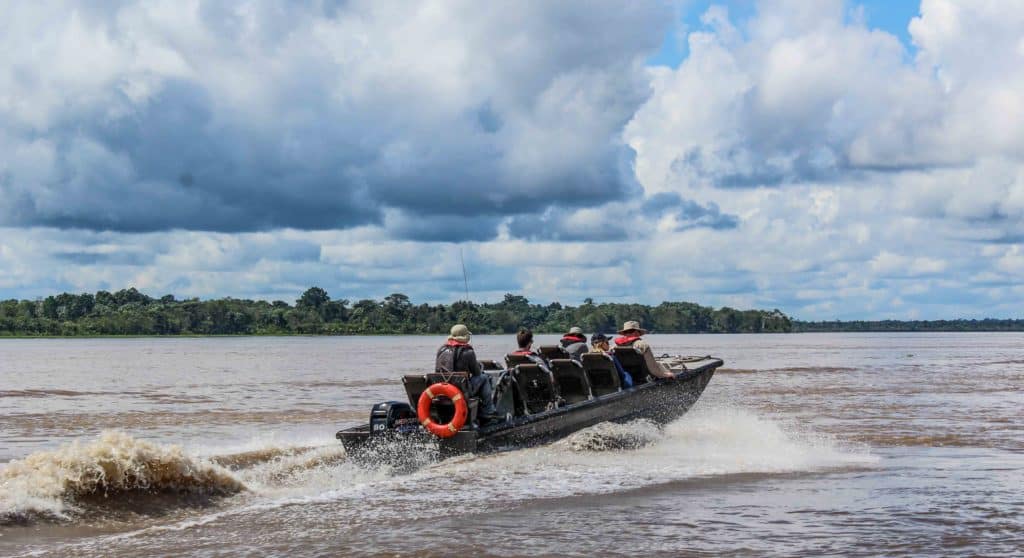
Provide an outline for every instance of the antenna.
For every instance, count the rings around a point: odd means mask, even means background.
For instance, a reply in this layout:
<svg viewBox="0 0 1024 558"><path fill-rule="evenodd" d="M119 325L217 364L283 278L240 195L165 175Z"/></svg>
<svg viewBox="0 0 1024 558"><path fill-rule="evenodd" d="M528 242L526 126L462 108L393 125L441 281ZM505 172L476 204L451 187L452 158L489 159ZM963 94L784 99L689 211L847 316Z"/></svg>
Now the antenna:
<svg viewBox="0 0 1024 558"><path fill-rule="evenodd" d="M460 261L462 266L462 270L464 278L464 282L466 298L466 303L470 302L468 286L468 281L464 259L463 254L463 250L461 246L459 247L460 257Z"/></svg>

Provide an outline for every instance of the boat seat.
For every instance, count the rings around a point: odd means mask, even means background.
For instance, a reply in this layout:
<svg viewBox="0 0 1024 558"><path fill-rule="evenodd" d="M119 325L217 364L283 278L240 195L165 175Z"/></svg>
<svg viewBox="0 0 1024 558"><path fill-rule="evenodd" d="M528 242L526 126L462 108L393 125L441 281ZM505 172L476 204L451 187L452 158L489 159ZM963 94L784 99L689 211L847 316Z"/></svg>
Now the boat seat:
<svg viewBox="0 0 1024 558"><path fill-rule="evenodd" d="M582 365L590 384L592 394L597 397L621 391L621 380L612 358L605 354L595 352L582 354Z"/></svg>
<svg viewBox="0 0 1024 558"><path fill-rule="evenodd" d="M402 380L403 386L407 394L410 404L414 409L417 407L419 398L427 386L425 375L403 375Z"/></svg>
<svg viewBox="0 0 1024 558"><path fill-rule="evenodd" d="M496 361L491 359L481 359L479 362L483 371L498 371L503 369L500 364Z"/></svg>
<svg viewBox="0 0 1024 558"><path fill-rule="evenodd" d="M492 379L494 403L495 407L499 414L504 415L511 412L514 416L516 406L515 402L517 397L512 376L513 370L502 370L497 372L486 372Z"/></svg>
<svg viewBox="0 0 1024 558"><path fill-rule="evenodd" d="M434 384L447 382L457 386L467 397L470 392L469 379L469 374L465 372L457 372L448 374L434 373L429 373L425 375L426 382L428 386Z"/></svg>
<svg viewBox="0 0 1024 558"><path fill-rule="evenodd" d="M558 394L550 373L539 365L531 363L517 365L514 370L513 375L516 382L517 389L526 414L532 414L542 412L551 407L557 398Z"/></svg>
<svg viewBox="0 0 1024 558"><path fill-rule="evenodd" d="M568 358L564 359L557 359L550 361L551 370L558 387L559 394L566 404L572 404L592 399L591 388L586 373L580 363Z"/></svg>
<svg viewBox="0 0 1024 558"><path fill-rule="evenodd" d="M449 377L449 383L456 385L465 394L469 393L469 373L461 372L450 374L430 373L423 375L404 375L402 381L411 405L415 410L418 406L419 398L429 385L444 382L445 377ZM436 402L432 409L431 415L433 420L441 422L449 422L454 415L454 405L450 403L444 403ZM475 422L479 405L479 399L467 395L466 399L469 413L468 418L469 423Z"/></svg>
<svg viewBox="0 0 1024 558"><path fill-rule="evenodd" d="M564 349L564 348L558 345L554 345L552 346L539 346L538 351L542 357L549 361L556 359L567 359L571 357Z"/></svg>
<svg viewBox="0 0 1024 558"><path fill-rule="evenodd" d="M624 369L629 372L634 381L634 385L639 385L650 381L650 374L645 361L643 354L632 347L617 347L611 350L617 358Z"/></svg>
<svg viewBox="0 0 1024 558"><path fill-rule="evenodd" d="M532 364L533 362L528 356L524 355L519 355L511 353L505 354L505 361L508 368L511 369L520 364Z"/></svg>

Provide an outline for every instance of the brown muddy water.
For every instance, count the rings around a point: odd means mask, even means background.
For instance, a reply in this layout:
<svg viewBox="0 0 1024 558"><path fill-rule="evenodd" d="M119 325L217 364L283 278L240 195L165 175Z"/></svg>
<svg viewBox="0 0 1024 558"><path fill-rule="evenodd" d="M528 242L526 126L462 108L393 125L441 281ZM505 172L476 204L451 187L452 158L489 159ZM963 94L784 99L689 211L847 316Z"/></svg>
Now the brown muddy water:
<svg viewBox="0 0 1024 558"><path fill-rule="evenodd" d="M1013 333L934 334L651 335L658 353L714 355L726 362L692 412L663 429L644 423L598 426L547 446L432 463L409 472L349 463L333 436L337 429L365 421L372 402L404 398L398 376L431 368L437 337L0 340L0 556L478 555L483 556L730 556L1024 555L1024 335ZM497 358L513 345L511 336L478 336L473 340L483 358Z"/></svg>

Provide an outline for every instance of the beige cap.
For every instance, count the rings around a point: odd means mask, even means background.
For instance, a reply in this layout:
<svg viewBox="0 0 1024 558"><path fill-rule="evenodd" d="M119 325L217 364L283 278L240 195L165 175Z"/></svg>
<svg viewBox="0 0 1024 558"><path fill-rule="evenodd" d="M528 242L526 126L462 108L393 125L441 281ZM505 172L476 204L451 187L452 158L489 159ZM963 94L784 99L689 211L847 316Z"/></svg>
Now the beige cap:
<svg viewBox="0 0 1024 558"><path fill-rule="evenodd" d="M448 338L459 342L468 343L472 334L466 326L462 324L457 324L451 327L449 338Z"/></svg>
<svg viewBox="0 0 1024 558"><path fill-rule="evenodd" d="M647 330L640 327L640 323L637 321L626 321L621 330L616 333L620 334L624 334L630 331L638 331L642 335L646 334Z"/></svg>
<svg viewBox="0 0 1024 558"><path fill-rule="evenodd" d="M574 326L569 329L568 334L583 335L583 331L580 327Z"/></svg>

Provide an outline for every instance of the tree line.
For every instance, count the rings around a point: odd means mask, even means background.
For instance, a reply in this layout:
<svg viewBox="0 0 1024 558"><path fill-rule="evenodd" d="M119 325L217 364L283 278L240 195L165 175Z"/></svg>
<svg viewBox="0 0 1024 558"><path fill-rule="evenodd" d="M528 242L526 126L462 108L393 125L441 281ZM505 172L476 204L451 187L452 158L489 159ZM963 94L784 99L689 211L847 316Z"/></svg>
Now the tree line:
<svg viewBox="0 0 1024 558"><path fill-rule="evenodd" d="M987 318L985 319L924 320L911 320L907 321L895 320L863 321L859 320L851 321L793 321L793 332L946 332L969 331L994 332L1001 331L1024 331L1024 319L997 319Z"/></svg>
<svg viewBox="0 0 1024 558"><path fill-rule="evenodd" d="M664 302L656 306L636 304L597 303L588 298L579 306L564 306L556 301L546 305L532 303L522 295L508 294L497 304L461 301L450 304L414 304L406 295L397 292L379 300L364 299L352 302L347 299L333 299L323 288L311 287L293 303L229 298L202 300L195 298L180 300L169 294L156 299L131 288L113 292L103 291L81 294L65 293L36 300L7 300L0 302L0 336L175 335L267 335L302 334L350 335L361 334L445 334L453 323L466 323L474 333L512 333L525 326L539 333L561 333L576 325L589 332L614 332L626 320L638 320L649 330L660 333L729 333L792 332L794 323L781 310L739 310L727 307L715 309L688 302Z"/></svg>

